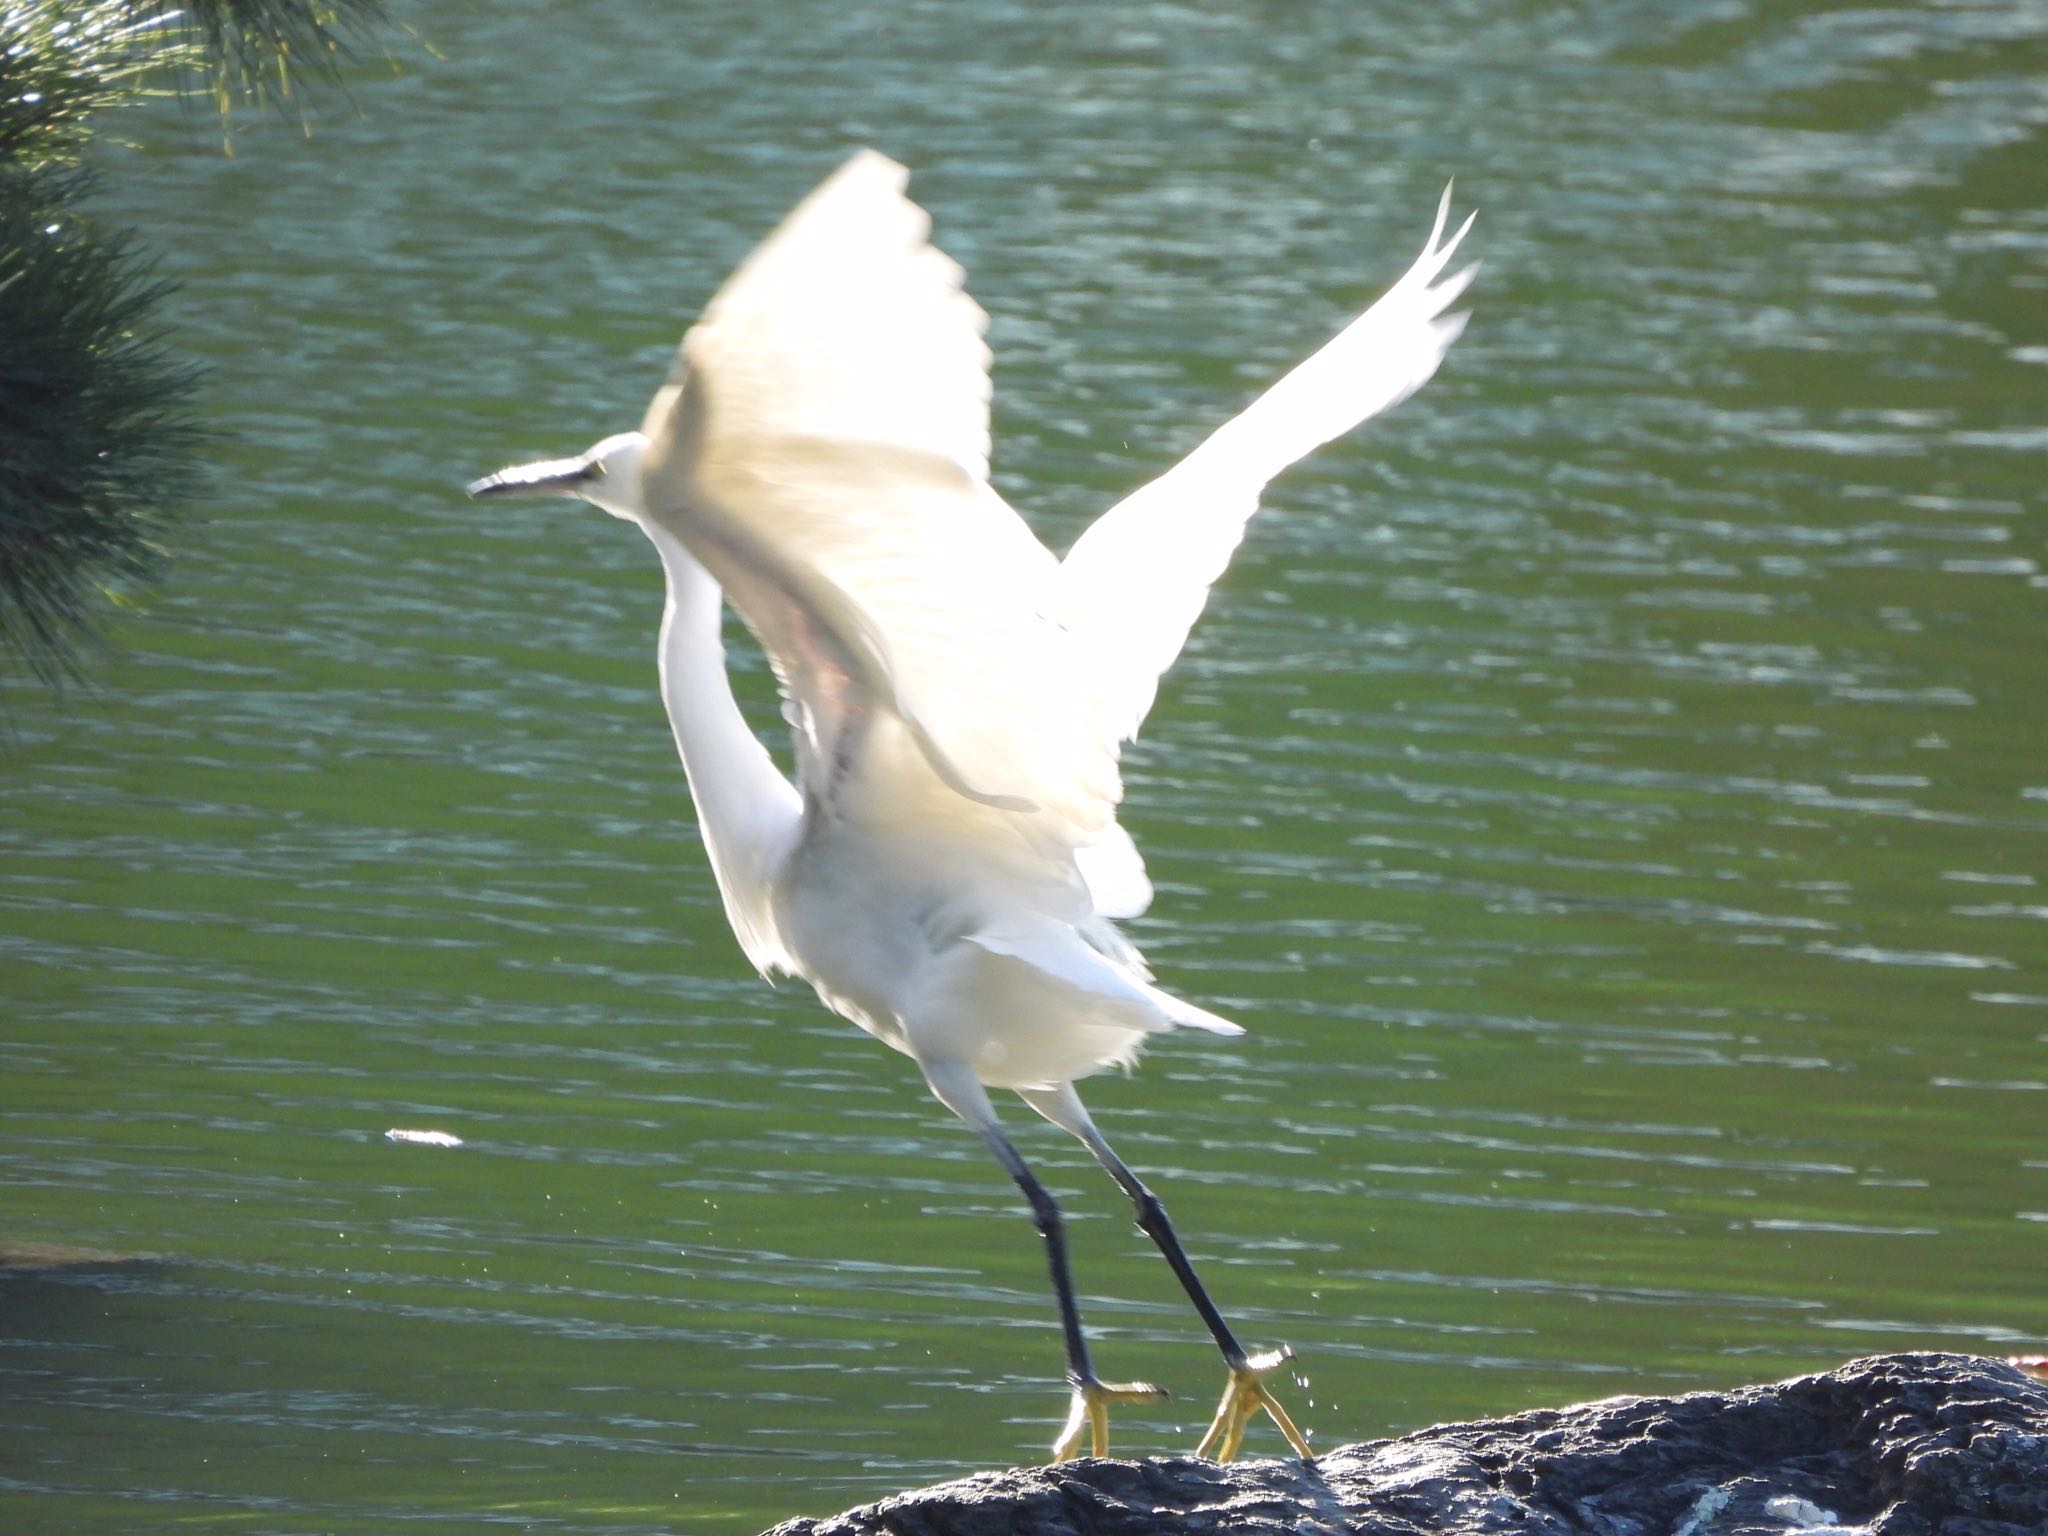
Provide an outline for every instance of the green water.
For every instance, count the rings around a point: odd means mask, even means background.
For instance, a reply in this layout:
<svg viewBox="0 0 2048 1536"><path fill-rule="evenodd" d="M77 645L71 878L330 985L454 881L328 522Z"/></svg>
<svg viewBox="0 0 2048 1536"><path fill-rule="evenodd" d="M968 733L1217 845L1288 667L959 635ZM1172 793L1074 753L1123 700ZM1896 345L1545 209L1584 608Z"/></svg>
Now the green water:
<svg viewBox="0 0 2048 1536"><path fill-rule="evenodd" d="M659 575L638 536L592 512L465 504L467 477L632 424L693 307L786 207L858 141L902 157L996 323L998 482L1058 544L1370 299L1417 250L1444 178L1481 214L1474 324L1424 395L1282 483L1130 759L1129 818L1161 889L1137 936L1172 989L1249 1024L1244 1040L1177 1037L1087 1094L1111 1139L1158 1187L1241 1332L1300 1352L1295 1410L1323 1445L1547 1402L1758 1379L1886 1349L2041 1349L2048 1208L2048 503L2048 18L2037 4L1359 5L642 4L412 6L400 73L366 68L313 136L248 122L225 160L202 105L130 120L103 203L163 248L181 345L210 364L222 472L168 586L68 710L14 691L0 789L0 1241L140 1257L0 1276L0 1526L11 1532L740 1531L1044 1451L1064 1402L1038 1243L1003 1177L893 1054L745 968L715 902L652 683ZM1170 1278L1080 1150L1019 1114L1016 1131L1071 1212L1083 1300L1106 1374L1164 1380L1177 1401L1118 1418L1120 1450L1191 1447L1222 1373ZM459 1150L387 1142L392 1126L453 1132Z"/></svg>

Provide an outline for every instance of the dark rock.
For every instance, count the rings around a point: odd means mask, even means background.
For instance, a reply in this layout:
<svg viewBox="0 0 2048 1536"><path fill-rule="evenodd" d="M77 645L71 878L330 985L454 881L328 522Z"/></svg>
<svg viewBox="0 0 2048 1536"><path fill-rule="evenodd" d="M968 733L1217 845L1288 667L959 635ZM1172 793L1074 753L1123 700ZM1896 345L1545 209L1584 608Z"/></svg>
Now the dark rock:
<svg viewBox="0 0 2048 1536"><path fill-rule="evenodd" d="M2048 1386L2003 1363L1952 1355L1878 1356L1788 1382L1667 1398L1620 1398L1346 1446L1312 1461L1253 1461L1224 1466L1185 1457L1132 1462L1103 1459L988 1474L901 1495L824 1520L793 1519L769 1536L1425 1536L1780 1536L2048 1536Z"/></svg>

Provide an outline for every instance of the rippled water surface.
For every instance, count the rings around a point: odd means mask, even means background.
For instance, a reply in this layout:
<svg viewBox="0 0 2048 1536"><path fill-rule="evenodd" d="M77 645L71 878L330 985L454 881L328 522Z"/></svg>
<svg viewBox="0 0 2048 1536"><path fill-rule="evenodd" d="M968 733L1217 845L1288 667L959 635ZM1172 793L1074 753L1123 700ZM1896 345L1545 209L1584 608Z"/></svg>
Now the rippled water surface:
<svg viewBox="0 0 2048 1536"><path fill-rule="evenodd" d="M746 968L722 923L652 684L659 573L632 530L569 508L465 504L467 477L633 423L685 321L735 258L854 142L902 157L995 323L999 484L1059 544L1372 297L1417 250L1444 178L1481 214L1474 324L1425 394L1281 483L1131 758L1129 817L1161 888L1137 935L1171 988L1250 1024L1244 1040L1176 1037L1088 1096L1123 1155L1157 1180L1227 1313L1301 1356L1294 1405L1323 1444L1578 1397L1746 1381L1893 1348L2040 1349L2048 1332L2048 688L2043 688L2048 372L2048 21L2038 4L1068 5L791 3L727 8L506 2L412 7L398 70L364 69L312 135L244 122L228 160L201 105L130 120L103 202L163 249L181 345L209 362L222 472L167 588L68 710L16 691L0 776L0 1223L0 1525L35 1532L484 1530L732 1533L1043 1450L1063 1403L1038 1244L1003 1177L893 1054ZM1119 1418L1120 1449L1189 1447L1222 1373L1164 1269L1081 1151L1019 1112L1018 1134L1072 1213L1084 1301L1106 1373L1166 1381L1178 1400ZM386 1140L392 1126L452 1132L456 1150Z"/></svg>

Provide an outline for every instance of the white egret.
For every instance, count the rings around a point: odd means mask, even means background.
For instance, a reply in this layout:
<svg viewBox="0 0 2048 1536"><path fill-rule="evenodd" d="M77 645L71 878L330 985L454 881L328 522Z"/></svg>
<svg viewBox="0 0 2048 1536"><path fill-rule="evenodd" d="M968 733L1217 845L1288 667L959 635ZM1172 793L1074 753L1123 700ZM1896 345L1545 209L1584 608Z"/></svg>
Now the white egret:
<svg viewBox="0 0 2048 1536"><path fill-rule="evenodd" d="M1304 1457L1310 1446L1261 1381L1288 1352L1247 1353L1204 1291L1158 1201L1110 1149L1076 1095L1075 1080L1135 1058L1148 1037L1183 1026L1235 1035L1239 1026L1164 992L1114 922L1145 911L1152 891L1136 848L1118 823L1120 744L1135 734L1273 475L1425 383L1463 327L1464 314L1446 314L1474 270L1444 271L1471 220L1445 240L1448 189L1423 254L1382 299L1166 474L1108 511L1057 560L989 486L987 317L962 289L962 269L928 243L928 217L904 196L904 168L864 150L822 183L730 277L689 332L639 431L609 436L578 457L511 468L473 483L470 493L576 496L642 528L668 578L658 655L661 689L716 882L739 944L758 970L802 976L828 1006L915 1061L936 1096L981 1134L1028 1200L1049 1256L1073 1398L1053 1454L1106 1453L1108 1403L1163 1395L1147 1383L1109 1385L1095 1375L1070 1280L1060 1211L1000 1128L987 1089L1005 1089L1081 1141L1124 1191L1225 1357L1229 1384L1197 1454L1234 1455L1251 1418L1263 1409ZM729 601L773 665L794 739L794 785L743 720L726 675L720 620Z"/></svg>

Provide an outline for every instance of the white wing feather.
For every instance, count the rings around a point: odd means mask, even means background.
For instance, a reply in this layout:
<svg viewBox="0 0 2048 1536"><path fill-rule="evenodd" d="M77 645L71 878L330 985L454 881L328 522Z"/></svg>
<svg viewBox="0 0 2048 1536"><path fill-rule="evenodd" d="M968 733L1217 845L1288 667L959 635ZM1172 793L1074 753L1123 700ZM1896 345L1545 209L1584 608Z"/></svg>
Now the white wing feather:
<svg viewBox="0 0 2048 1536"><path fill-rule="evenodd" d="M1138 853L1116 822L1119 742L1135 733L1270 479L1287 465L1412 392L1434 372L1465 318L1445 315L1473 269L1439 279L1465 229L1443 240L1449 192L1423 256L1377 304L1168 473L1106 513L1058 563L989 485L987 317L962 290L960 267L928 244L929 218L904 196L904 168L864 150L828 179L737 269L683 341L671 378L648 409L647 510L707 566L767 649L787 692L808 790L848 767L843 746L881 714L899 722L950 808L907 781L870 782L895 825L953 826L1005 871L1012 897L1045 909L1083 897L1071 918L1136 916L1152 894ZM1134 966L1104 924L1093 940Z"/></svg>
<svg viewBox="0 0 2048 1536"><path fill-rule="evenodd" d="M988 476L991 355L984 339L988 316L963 290L963 269L928 243L929 216L904 196L908 170L874 151L861 149L804 199L729 276L685 339L671 384L680 384L687 371L713 371L722 427L751 438L805 437L885 445L947 458L978 481ZM665 414L669 403L658 396L649 415Z"/></svg>
<svg viewBox="0 0 2048 1536"><path fill-rule="evenodd" d="M1087 710L1075 709L1077 652L1052 618L1058 563L987 484L989 378L984 314L961 289L961 268L926 243L928 217L903 196L904 169L864 150L806 199L731 277L684 340L673 377L649 409L647 505L711 569L770 653L799 709L799 751L812 775L829 771L839 734L876 707L900 719L944 786L989 808L1040 813L1086 842L1110 822L1119 792L1113 741L1102 741Z"/></svg>
<svg viewBox="0 0 2048 1536"><path fill-rule="evenodd" d="M1377 303L1168 472L1105 513L1075 543L1060 569L1060 601L1065 623L1088 657L1103 727L1115 740L1135 736L1151 707L1160 677L1177 656L1272 478L1300 458L1405 398L1430 378L1465 325L1465 314L1444 314L1470 281L1477 265L1438 279L1472 222L1470 216L1446 242L1443 237L1451 193L1447 187L1430 239L1415 264Z"/></svg>

